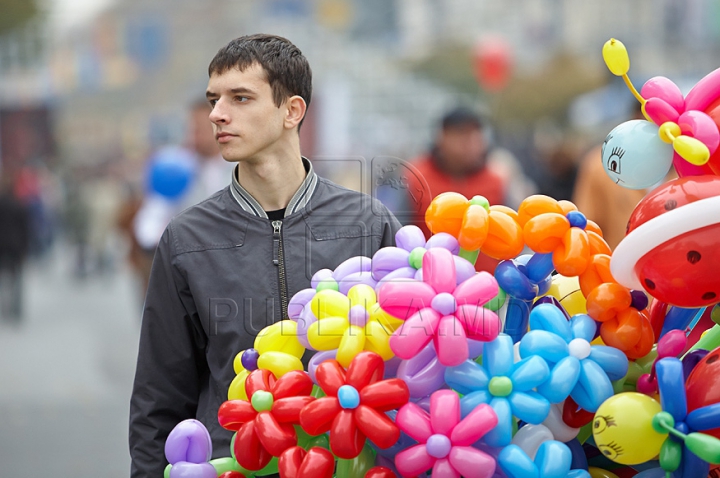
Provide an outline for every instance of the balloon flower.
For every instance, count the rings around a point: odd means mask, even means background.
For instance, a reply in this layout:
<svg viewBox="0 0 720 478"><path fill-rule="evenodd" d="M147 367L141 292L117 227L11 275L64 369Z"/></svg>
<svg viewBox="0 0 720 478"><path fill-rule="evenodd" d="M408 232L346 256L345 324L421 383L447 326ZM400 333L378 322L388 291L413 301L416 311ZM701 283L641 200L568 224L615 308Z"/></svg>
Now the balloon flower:
<svg viewBox="0 0 720 478"><path fill-rule="evenodd" d="M468 338L481 341L489 341L496 337L500 329L500 322L494 311L481 307L499 294L497 283L489 273L481 272L456 286L456 272L451 252L441 248L432 248L423 255L423 281L395 281L386 283L380 290L379 301L383 310L393 316L406 319L403 325L395 331L390 339L390 346L393 352L402 359L409 359L417 355L432 339L440 362L448 366L458 365L468 358Z"/></svg>
<svg viewBox="0 0 720 478"><path fill-rule="evenodd" d="M398 470L403 476L415 476L432 468L432 476L448 477L491 478L495 471L495 459L472 446L497 424L497 416L490 406L483 404L475 408L461 420L461 408L457 394L448 390L439 390L430 396L430 414L414 403L405 404L398 412L396 420L399 427L412 438L416 440L418 444L400 452L394 459Z"/></svg>
<svg viewBox="0 0 720 478"><path fill-rule="evenodd" d="M538 386L538 391L553 403L564 401L570 395L577 404L584 409L593 412L607 399L614 394L612 382L625 376L628 369L628 360L622 352L611 347L589 344L594 338L597 327L595 321L585 314L575 315L569 322L561 310L550 304L540 304L531 311L529 320L531 329L521 340L519 350L521 357L525 358L537 355L543 358L551 368L550 375L547 381Z"/></svg>
<svg viewBox="0 0 720 478"><path fill-rule="evenodd" d="M632 93L641 104L644 116L655 124L645 128L657 135L656 143L667 143L667 151L659 157L637 148L637 143L650 144L649 140L637 134L637 128L622 128L626 123L613 130L608 137L603 153L603 163L606 167L606 171L614 181L622 186L642 190L641 183L653 179L662 180L670 166L668 159L672 156L672 162L680 177L695 175L720 175L720 133L718 127L720 123L717 107L720 102L720 69L715 70L700 80L685 97L677 85L665 77L655 77L645 82L639 94L626 74L629 70L629 58L625 46L617 39L611 39L603 46L603 56L608 67L615 76L621 76Z"/></svg>
<svg viewBox="0 0 720 478"><path fill-rule="evenodd" d="M457 239L461 249L459 255L474 263L479 251L498 260L512 259L522 252L523 246L522 232L516 221L517 213L508 207L502 206L489 206L487 199L481 196L474 196L470 201L459 193L451 192L445 192L435 197L426 211L425 220L428 227L433 234L444 232L450 234Z"/></svg>
<svg viewBox="0 0 720 478"><path fill-rule="evenodd" d="M484 437L484 441L491 446L506 446L511 442L512 434L513 416L528 423L539 424L547 417L550 410L550 402L539 393L533 390L549 378L550 371L544 359L537 355L530 356L515 364L512 339L507 335L501 334L493 341L483 345L482 366L472 361L466 361L459 366L448 368L445 373L446 383L454 390L464 395L461 402L464 417L481 404L489 404L498 416L498 425Z"/></svg>
<svg viewBox="0 0 720 478"><path fill-rule="evenodd" d="M289 320L282 320L262 329L255 338L254 347L241 352L234 358L233 365L236 376L233 380L228 390L228 400L248 400L245 390L245 380L251 372L259 369L270 370L275 377L280 377L291 371L300 371L304 369L301 359L306 349L298 342L297 333L297 324Z"/></svg>
<svg viewBox="0 0 720 478"><path fill-rule="evenodd" d="M234 448L234 452L237 462L244 468L251 470L260 470L268 464L273 456L279 456L287 449L296 445L298 438L293 425L299 424L299 416L302 408L316 399L311 395L313 383L305 372L292 371L277 379L267 370L257 370L249 374L245 384L246 392L251 401L233 400L224 402L220 407L218 413L218 421L223 428L237 432Z"/></svg>
<svg viewBox="0 0 720 478"><path fill-rule="evenodd" d="M351 287L360 284L365 284L375 288L377 281L374 277L371 271L371 266L372 262L371 258L364 256L355 256L346 260L335 268L335 270L323 269L316 272L311 279L311 287L317 291L328 289L332 289L340 292L346 294Z"/></svg>
<svg viewBox="0 0 720 478"><path fill-rule="evenodd" d="M193 419L187 419L176 425L170 433L165 444L165 455L169 463L167 477L172 478L217 478L216 469L209 462L212 456L212 443L209 433L202 423Z"/></svg>
<svg viewBox="0 0 720 478"><path fill-rule="evenodd" d="M494 274L499 286L509 297L503 332L512 337L514 342L518 342L527 331L529 311L534 300L539 296L548 292L552 281L551 274L554 268L551 254L525 254L513 260L501 261L496 268Z"/></svg>
<svg viewBox="0 0 720 478"><path fill-rule="evenodd" d="M667 357L656 362L657 385L660 393L660 400L663 411L666 415L663 419L666 425L683 434L689 434L683 441L677 440L675 436L667 438L661 447L660 460L661 467L670 472L681 470L683 477L707 476L709 470L708 461L715 463L720 460L720 440L711 436L694 432L708 430L720 426L720 405L716 404L698 409L688 413L687 400L684 381L683 364L679 359L672 357ZM703 446L693 443L696 441L703 444Z"/></svg>
<svg viewBox="0 0 720 478"><path fill-rule="evenodd" d="M308 326L307 335L309 344L317 350L337 350L336 358L343 367L348 367L352 359L360 352L365 350L377 353L385 360L391 359L394 355L389 345L389 336L403 323L382 310L377 302L375 291L369 285L359 284L349 290L347 296L337 291L326 289L318 292L308 305L317 320Z"/></svg>
<svg viewBox="0 0 720 478"><path fill-rule="evenodd" d="M456 256L459 251L459 245L456 238L446 233L438 233L426 240L423 232L418 226L408 225L399 229L395 235L395 247L382 247L375 253L371 267L372 274L377 280L381 280L386 276L406 267L408 274L403 277L412 278L422 265L422 254L428 249L435 247L442 247L447 249Z"/></svg>
<svg viewBox="0 0 720 478"><path fill-rule="evenodd" d="M498 456L498 464L504 473L510 478L590 478L590 474L584 470L571 470L572 454L567 445L558 441L550 440L541 444L533 461L519 446L511 444L503 449Z"/></svg>
<svg viewBox="0 0 720 478"><path fill-rule="evenodd" d="M584 272L595 254L610 254L611 250L602 237L602 233L596 224L587 220L583 214L577 210L574 204L568 201L557 201L547 196L535 195L523 200L518 210L518 221L523 230L523 237L526 245L535 252L543 254L552 253L552 262L557 272L565 276L578 276Z"/></svg>
<svg viewBox="0 0 720 478"><path fill-rule="evenodd" d="M381 380L384 372L384 363L381 357L373 352L362 351L352 360L346 372L336 360L328 360L317 366L316 375L320 387L326 395L307 405L300 413L300 424L307 433L316 435L330 431L330 446L333 453L342 459L352 459L360 454L366 441L366 437L379 447L384 449L393 446L400 437L400 430L384 413L406 404L409 398L408 386L400 379Z"/></svg>

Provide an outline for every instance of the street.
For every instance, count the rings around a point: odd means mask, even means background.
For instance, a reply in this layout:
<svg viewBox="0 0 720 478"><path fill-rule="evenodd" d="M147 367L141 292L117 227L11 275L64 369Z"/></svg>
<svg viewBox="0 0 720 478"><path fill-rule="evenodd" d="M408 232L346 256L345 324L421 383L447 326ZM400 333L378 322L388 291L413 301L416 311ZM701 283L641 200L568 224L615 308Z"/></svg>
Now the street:
<svg viewBox="0 0 720 478"><path fill-rule="evenodd" d="M31 263L25 270L25 314L20 324L0 322L0 471L0 477L52 476L57 478L128 477L130 468L127 435L128 412L139 330L141 305L137 286L125 263L119 259L116 273L79 279L72 276L72 250L59 245L42 263Z"/></svg>

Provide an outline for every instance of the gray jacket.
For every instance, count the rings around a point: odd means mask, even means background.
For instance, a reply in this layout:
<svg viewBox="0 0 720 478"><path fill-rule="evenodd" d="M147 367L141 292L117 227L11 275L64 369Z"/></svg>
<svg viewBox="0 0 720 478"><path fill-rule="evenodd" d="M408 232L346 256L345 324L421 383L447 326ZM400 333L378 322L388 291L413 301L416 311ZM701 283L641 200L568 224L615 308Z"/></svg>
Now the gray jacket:
<svg viewBox="0 0 720 478"><path fill-rule="evenodd" d="M219 427L217 416L219 405L227 399L228 388L234 376L232 364L236 353L252 347L256 334L266 326L286 317L288 300L297 292L309 286L312 275L321 268L333 269L343 261L354 256L371 256L381 247L393 245L395 232L401 225L380 202L368 196L346 189L316 175L308 161L304 160L308 172L305 180L289 204L281 221L270 221L258 203L236 181L203 202L184 211L169 224L156 251L144 309L135 381L131 400L129 441L132 460L132 477L160 478L165 467L164 442L175 424L187 418L196 418L206 425L213 438L213 457L229 456L231 433Z"/></svg>

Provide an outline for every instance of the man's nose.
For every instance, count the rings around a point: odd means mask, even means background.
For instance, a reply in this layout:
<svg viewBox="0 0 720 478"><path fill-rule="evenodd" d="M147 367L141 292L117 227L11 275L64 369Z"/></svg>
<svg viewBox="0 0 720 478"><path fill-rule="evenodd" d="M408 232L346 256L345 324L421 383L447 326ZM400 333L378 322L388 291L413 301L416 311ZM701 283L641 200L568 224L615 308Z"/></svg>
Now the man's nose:
<svg viewBox="0 0 720 478"><path fill-rule="evenodd" d="M209 117L210 121L216 124L227 124L229 121L229 117L226 112L223 101L218 99L210 113Z"/></svg>

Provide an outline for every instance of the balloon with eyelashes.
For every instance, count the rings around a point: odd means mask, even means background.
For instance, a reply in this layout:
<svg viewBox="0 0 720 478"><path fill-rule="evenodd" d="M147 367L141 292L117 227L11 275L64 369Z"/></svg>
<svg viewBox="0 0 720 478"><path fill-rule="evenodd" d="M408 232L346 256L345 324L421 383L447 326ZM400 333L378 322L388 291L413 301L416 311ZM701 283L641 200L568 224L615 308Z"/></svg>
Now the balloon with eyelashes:
<svg viewBox="0 0 720 478"><path fill-rule="evenodd" d="M673 149L671 145L662 141L658 135L658 127L650 122L642 120L633 120L621 124L610 132L603 143L601 155L604 169L612 181L621 186L631 189L645 189L662 181L672 164Z"/></svg>
<svg viewBox="0 0 720 478"><path fill-rule="evenodd" d="M602 454L607 458L618 463L629 465L639 464L650 460L657 456L663 443L668 436L654 430L652 423L653 417L662 410L661 405L649 396L634 392L626 392L615 395L604 402L598 409L592 424L592 430L596 445Z"/></svg>

